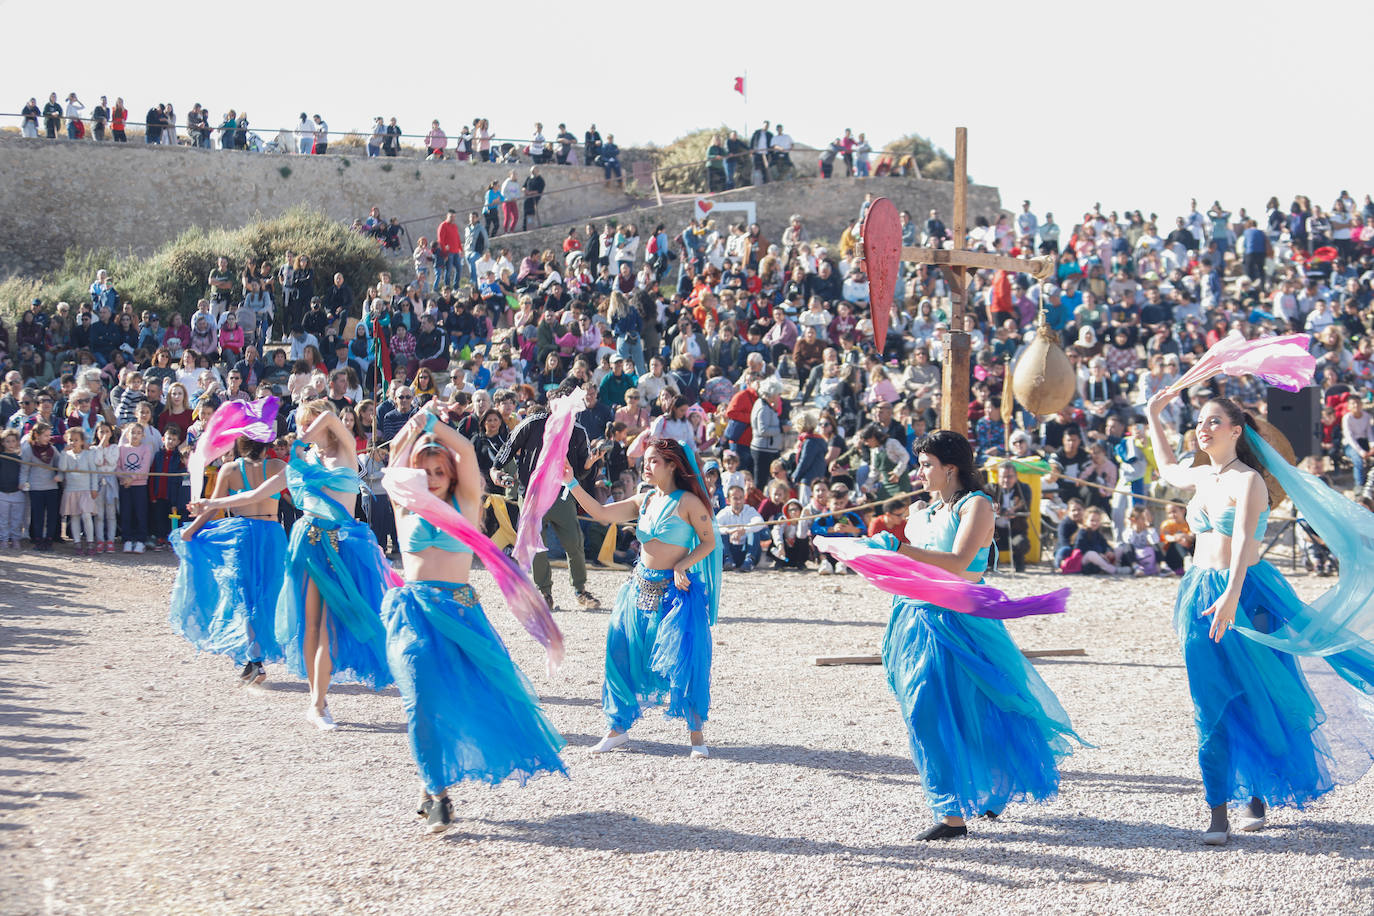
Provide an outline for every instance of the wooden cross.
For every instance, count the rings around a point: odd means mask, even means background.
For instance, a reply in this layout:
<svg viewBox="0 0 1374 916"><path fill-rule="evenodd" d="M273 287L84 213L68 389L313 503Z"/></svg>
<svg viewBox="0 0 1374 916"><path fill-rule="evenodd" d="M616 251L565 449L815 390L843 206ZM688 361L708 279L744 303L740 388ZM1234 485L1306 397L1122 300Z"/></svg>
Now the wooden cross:
<svg viewBox="0 0 1374 916"><path fill-rule="evenodd" d="M1040 280L1048 279L1054 272L1054 259L1048 256L1024 259L966 250L967 218L967 128L956 127L953 208L951 231L954 249L915 247L902 247L900 260L940 266L950 291L951 305L950 325L942 359L942 384L941 427L967 435L967 406L969 401L970 355L970 339L963 327L966 306L967 280L969 270L994 269L1028 273Z"/></svg>

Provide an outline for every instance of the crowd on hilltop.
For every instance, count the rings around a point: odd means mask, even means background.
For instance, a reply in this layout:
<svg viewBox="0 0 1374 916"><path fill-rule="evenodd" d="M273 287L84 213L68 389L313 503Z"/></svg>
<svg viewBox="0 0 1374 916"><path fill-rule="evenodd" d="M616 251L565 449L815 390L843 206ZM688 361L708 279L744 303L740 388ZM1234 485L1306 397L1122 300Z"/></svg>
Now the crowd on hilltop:
<svg viewBox="0 0 1374 916"><path fill-rule="evenodd" d="M146 144L321 155L328 153L332 132L321 115L302 112L295 126L271 132L266 141L252 129L247 112L229 108L217 120L197 101L180 124L173 103L155 103L138 122L120 97L111 105L106 95L88 109L74 91L60 102L55 91L43 105L33 96L21 108L21 132L23 137L85 139L127 142L127 126L143 126ZM588 165L602 167L606 181L623 179L620 149L613 134L603 134L593 122L579 138L563 122L550 132L538 121L524 140L497 138L487 118L476 117L453 133L433 118L424 134L405 134L396 118L377 115L362 138L367 157L395 157L401 152L403 138L419 139L427 161L450 159L466 162L530 163L534 165ZM795 142L782 126L765 121L745 138L735 131L713 136L705 161L710 192L793 177ZM880 154L874 164L874 151L865 134L848 128L818 151L818 173L827 179L838 172L846 177L912 173L916 167L912 157ZM354 132L333 132L332 137L352 136Z"/></svg>
<svg viewBox="0 0 1374 916"><path fill-rule="evenodd" d="M494 496L517 497L495 485L511 431L571 377L582 383L588 406L579 419L588 441L577 475L605 500L634 492L643 444L654 435L682 440L698 453L734 567L838 570L810 547L815 534L902 531L909 505L920 492L911 444L940 423L940 370L950 332L948 290L939 271L905 263L884 352L875 351L867 277L854 257L858 220L832 242L811 239L802 213L780 227L691 220L685 225L592 224L569 231L559 249L519 251L498 247L482 210L450 214L416 248L403 273L381 274L364 290L351 289L342 274L297 255L214 266L192 314L124 299L116 278L101 271L80 303L33 301L14 327L0 327L3 370L0 542L47 547L63 533L90 549L110 549L118 529L130 552L163 544L184 508L185 477L185 458L218 403L273 394L280 398L278 455L294 434L294 405L328 397L357 438L363 478L376 496L361 505L385 546L395 545L393 526L377 487L388 441L428 398L451 402L453 423L473 440ZM1058 563L1077 548L1089 572L1180 572L1190 543L1186 522L1141 505L1139 495L1173 495L1154 476L1139 417L1142 404L1231 329L1252 336L1292 330L1310 331L1323 400L1321 474L1350 474L1361 488L1373 450L1369 382L1374 369L1374 203L1341 194L1328 210L1303 198L1256 213L1195 206L1163 226L1154 215L1089 212L1068 226L1032 210L976 218L968 245L1013 254L1047 253L1057 260L1052 280L985 270L972 276L964 325L972 346L968 434L989 473L1003 547L1021 567L1034 525ZM1073 403L1054 416L1002 415L1004 382L1041 315L1063 340L1078 383ZM947 223L933 211L900 214L906 245L950 245ZM1186 454L1195 411L1209 393L1199 388L1165 414ZM1266 409L1264 384L1248 376L1210 383L1259 413ZM1025 475L1042 469L1042 519L1031 519ZM607 533L586 521L588 552L603 557ZM634 553L633 531L620 531L612 547L621 560ZM389 226L374 209L367 232Z"/></svg>

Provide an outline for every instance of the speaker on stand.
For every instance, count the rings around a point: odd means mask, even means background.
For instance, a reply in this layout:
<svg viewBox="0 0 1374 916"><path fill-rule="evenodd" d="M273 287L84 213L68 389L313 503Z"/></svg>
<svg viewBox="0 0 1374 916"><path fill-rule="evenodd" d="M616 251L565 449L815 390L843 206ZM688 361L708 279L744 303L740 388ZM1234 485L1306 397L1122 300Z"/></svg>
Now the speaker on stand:
<svg viewBox="0 0 1374 916"><path fill-rule="evenodd" d="M1289 439L1299 462L1310 455L1321 455L1320 408L1320 390L1312 385L1293 393L1272 386L1267 389L1267 420Z"/></svg>

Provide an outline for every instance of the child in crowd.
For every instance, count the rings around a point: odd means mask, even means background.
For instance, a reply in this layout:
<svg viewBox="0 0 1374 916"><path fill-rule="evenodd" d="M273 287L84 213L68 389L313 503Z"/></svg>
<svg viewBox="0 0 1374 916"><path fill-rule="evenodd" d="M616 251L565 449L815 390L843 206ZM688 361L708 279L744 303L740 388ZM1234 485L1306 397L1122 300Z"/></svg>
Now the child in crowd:
<svg viewBox="0 0 1374 916"><path fill-rule="evenodd" d="M125 553L144 553L148 538L148 475L153 455L153 447L145 441L142 427L132 423L122 434L119 447L120 525L123 533Z"/></svg>
<svg viewBox="0 0 1374 916"><path fill-rule="evenodd" d="M1118 563L1117 553L1110 548L1106 535L1102 529L1105 518L1105 512L1097 506L1091 506L1085 510L1083 517L1083 525L1076 534L1073 545L1074 549L1081 552L1082 568L1083 573L1103 572L1109 575L1124 575L1132 572L1132 568Z"/></svg>
<svg viewBox="0 0 1374 916"><path fill-rule="evenodd" d="M23 535L23 525L27 499L20 487L21 457L20 433L16 430L5 430L0 436L0 549L18 549Z"/></svg>
<svg viewBox="0 0 1374 916"><path fill-rule="evenodd" d="M96 552L113 552L118 520L120 482L115 473L119 466L119 449L113 425L103 420L96 424L95 437L96 442L91 450L96 456L97 483L96 522Z"/></svg>
<svg viewBox="0 0 1374 916"><path fill-rule="evenodd" d="M1124 541L1118 550L1124 559L1128 551L1134 571L1134 575L1138 577L1168 574L1168 570L1161 565L1157 545L1159 541L1159 533L1153 526L1153 520L1149 509L1142 505L1130 510L1129 517L1130 528Z"/></svg>
<svg viewBox="0 0 1374 916"><path fill-rule="evenodd" d="M1084 503L1076 497L1068 500L1064 514L1058 522L1056 532L1055 568L1059 568L1072 551L1075 538L1083 520L1084 512Z"/></svg>
<svg viewBox="0 0 1374 916"><path fill-rule="evenodd" d="M64 488L60 509L66 519L76 553L91 556L95 554L96 535L94 518L98 496L98 484L95 478L96 455L86 448L87 443L84 431L73 427L65 432L66 449L60 453L58 465L62 475ZM86 542L83 547L83 536Z"/></svg>
<svg viewBox="0 0 1374 916"><path fill-rule="evenodd" d="M59 509L60 497L58 459L57 450L52 441L52 427L39 420L21 442L21 466L20 488L29 494L30 512L30 541L35 550L50 551L57 536L60 522Z"/></svg>
<svg viewBox="0 0 1374 916"><path fill-rule="evenodd" d="M800 518L803 513L802 503L793 497L784 504L780 521L774 525L773 544L773 554L777 560L779 568L804 571L811 551L809 522Z"/></svg>
<svg viewBox="0 0 1374 916"><path fill-rule="evenodd" d="M1175 503L1168 506L1166 510L1166 519L1161 525L1159 531L1165 562L1176 576L1183 576L1185 569L1185 558L1192 554L1194 543L1194 536L1186 519L1186 511L1183 505Z"/></svg>
<svg viewBox="0 0 1374 916"><path fill-rule="evenodd" d="M885 532L893 534L900 543L909 543L905 534L905 530L908 519L908 505L905 499L895 498L883 503L882 512L874 515L868 526L868 536L875 536Z"/></svg>
<svg viewBox="0 0 1374 916"><path fill-rule="evenodd" d="M168 539L172 531L172 514L174 510L180 519L186 519L188 513L186 503L189 493L186 489L184 477L167 475L183 475L188 468L181 452L182 432L179 426L170 423L162 434L162 447L156 450L151 461L149 485L149 526L152 545L160 550L169 548Z"/></svg>
<svg viewBox="0 0 1374 916"><path fill-rule="evenodd" d="M734 450L726 449L723 453L722 458L724 469L721 476L722 486L728 491L732 487L738 486L743 487L745 483L744 473L740 468L739 456Z"/></svg>

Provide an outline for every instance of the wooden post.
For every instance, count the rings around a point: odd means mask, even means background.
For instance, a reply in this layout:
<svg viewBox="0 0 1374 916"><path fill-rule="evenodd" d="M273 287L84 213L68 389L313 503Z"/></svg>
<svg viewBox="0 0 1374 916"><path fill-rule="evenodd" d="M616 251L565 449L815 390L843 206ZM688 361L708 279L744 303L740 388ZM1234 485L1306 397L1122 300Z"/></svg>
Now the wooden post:
<svg viewBox="0 0 1374 916"><path fill-rule="evenodd" d="M966 436L968 432L967 416L969 397L969 362L971 346L968 334L964 331L967 285L967 268L952 265L943 269L950 291L951 306L950 325L942 360L942 388L941 427ZM965 247L967 232L967 130L963 127L956 127L952 225L954 251L962 251Z"/></svg>

